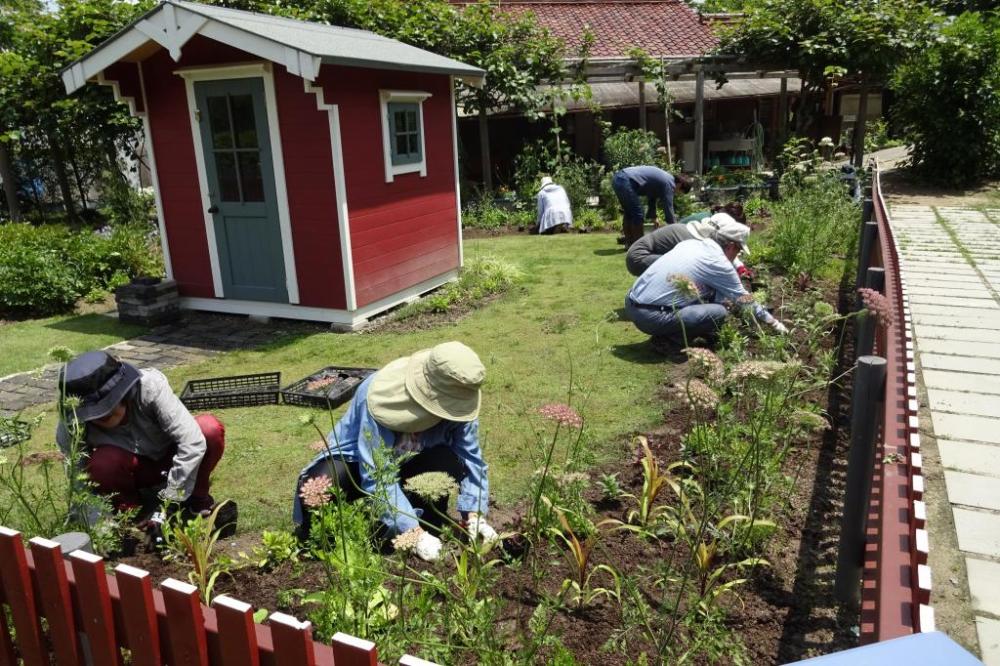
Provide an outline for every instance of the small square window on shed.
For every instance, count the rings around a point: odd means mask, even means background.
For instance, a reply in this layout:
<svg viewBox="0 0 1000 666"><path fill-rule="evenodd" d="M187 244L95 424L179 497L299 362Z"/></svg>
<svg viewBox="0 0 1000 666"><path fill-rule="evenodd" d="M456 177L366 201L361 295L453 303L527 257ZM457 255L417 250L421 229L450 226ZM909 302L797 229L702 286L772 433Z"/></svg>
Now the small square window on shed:
<svg viewBox="0 0 1000 666"><path fill-rule="evenodd" d="M422 176L426 176L426 158L425 154L422 103L431 94L423 92L380 90L386 182L393 182L395 175L417 172Z"/></svg>

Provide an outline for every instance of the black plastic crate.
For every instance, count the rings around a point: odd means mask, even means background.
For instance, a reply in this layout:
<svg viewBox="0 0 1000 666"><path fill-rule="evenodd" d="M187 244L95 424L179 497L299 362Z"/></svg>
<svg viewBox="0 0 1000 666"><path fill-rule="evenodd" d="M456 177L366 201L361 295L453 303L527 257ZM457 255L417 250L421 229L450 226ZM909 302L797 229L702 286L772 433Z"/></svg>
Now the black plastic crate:
<svg viewBox="0 0 1000 666"><path fill-rule="evenodd" d="M352 398L358 386L377 369L330 366L322 369L282 389L281 393L284 404L321 407L337 407Z"/></svg>
<svg viewBox="0 0 1000 666"><path fill-rule="evenodd" d="M280 372L247 375L196 380L189 381L180 396L181 401L190 409L201 410L278 404L281 379Z"/></svg>
<svg viewBox="0 0 1000 666"><path fill-rule="evenodd" d="M7 448L28 440L31 435L31 428L29 423L15 419L4 419L0 426L0 448Z"/></svg>

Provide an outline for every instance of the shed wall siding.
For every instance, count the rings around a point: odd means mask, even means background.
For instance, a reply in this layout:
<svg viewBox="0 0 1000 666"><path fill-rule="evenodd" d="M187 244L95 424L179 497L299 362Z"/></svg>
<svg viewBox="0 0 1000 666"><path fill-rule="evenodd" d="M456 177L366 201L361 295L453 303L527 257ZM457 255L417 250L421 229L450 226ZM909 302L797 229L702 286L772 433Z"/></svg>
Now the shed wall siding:
<svg viewBox="0 0 1000 666"><path fill-rule="evenodd" d="M457 228L449 77L370 69L324 66L318 78L327 100L339 105L343 134L343 146L357 302L360 307L459 267L459 240ZM418 173L397 175L392 183L385 183L379 89L424 91L432 94L423 104L427 176L422 178Z"/></svg>
<svg viewBox="0 0 1000 666"><path fill-rule="evenodd" d="M184 82L174 71L185 67L242 63L260 60L250 54L196 35L185 45L180 62L174 62L164 50L158 51L142 63L164 212L174 273L181 295L187 297L214 297L213 283ZM326 112L317 110L315 95L305 93L301 78L290 75L281 64L273 64L290 217L301 305L314 307L345 308L345 299L329 131Z"/></svg>

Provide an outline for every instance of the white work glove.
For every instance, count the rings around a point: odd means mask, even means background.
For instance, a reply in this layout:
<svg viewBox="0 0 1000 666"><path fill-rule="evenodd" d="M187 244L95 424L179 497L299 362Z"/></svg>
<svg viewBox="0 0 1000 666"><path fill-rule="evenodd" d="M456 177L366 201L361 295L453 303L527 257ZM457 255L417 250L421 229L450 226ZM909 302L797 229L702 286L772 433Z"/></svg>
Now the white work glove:
<svg viewBox="0 0 1000 666"><path fill-rule="evenodd" d="M788 333L788 329L782 322L777 319L773 319L770 323L771 328L777 333L783 335Z"/></svg>
<svg viewBox="0 0 1000 666"><path fill-rule="evenodd" d="M470 512L467 519L466 526L470 536L474 539L478 537L487 543L497 540L499 537L498 533L478 513Z"/></svg>
<svg viewBox="0 0 1000 666"><path fill-rule="evenodd" d="M442 548L442 543L440 539L427 532L422 531L413 551L423 560L429 562L436 561L440 556Z"/></svg>

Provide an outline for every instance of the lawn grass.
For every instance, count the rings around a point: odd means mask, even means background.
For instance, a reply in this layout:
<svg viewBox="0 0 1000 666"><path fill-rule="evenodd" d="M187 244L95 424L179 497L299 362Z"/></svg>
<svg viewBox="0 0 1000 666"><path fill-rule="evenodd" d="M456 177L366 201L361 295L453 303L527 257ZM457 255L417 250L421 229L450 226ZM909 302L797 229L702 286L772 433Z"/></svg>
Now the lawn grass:
<svg viewBox="0 0 1000 666"><path fill-rule="evenodd" d="M569 234L550 237L507 236L465 242L466 260L478 254L492 254L517 264L527 275L522 287L455 322L411 332L314 333L276 340L269 348L224 354L195 365L166 371L176 392L190 379L280 370L285 385L327 365L380 367L396 357L449 340L461 340L478 352L487 368L480 430L494 498L509 503L523 497L531 474L538 466L543 453L540 441L549 438L555 426L537 415L537 407L550 402L569 402L579 409L586 422L581 456L589 463L621 456L629 445L630 434L652 426L663 413L654 392L663 375L664 360L651 350L644 335L618 316L632 279L624 268L624 253L611 234ZM303 415L316 414L324 432L329 429L331 417L322 411L289 406L221 410L218 414L226 426L227 452L215 474L214 495L239 502L242 531L289 526L292 491L298 472L313 455L307 446L320 438L313 428L301 422ZM31 448L50 446L55 415L47 413Z"/></svg>
<svg viewBox="0 0 1000 666"><path fill-rule="evenodd" d="M148 330L144 327L119 323L116 318L91 313L64 315L9 323L0 325L0 377L41 367L52 362L48 355L48 350L59 344L78 352L104 347L141 334Z"/></svg>

